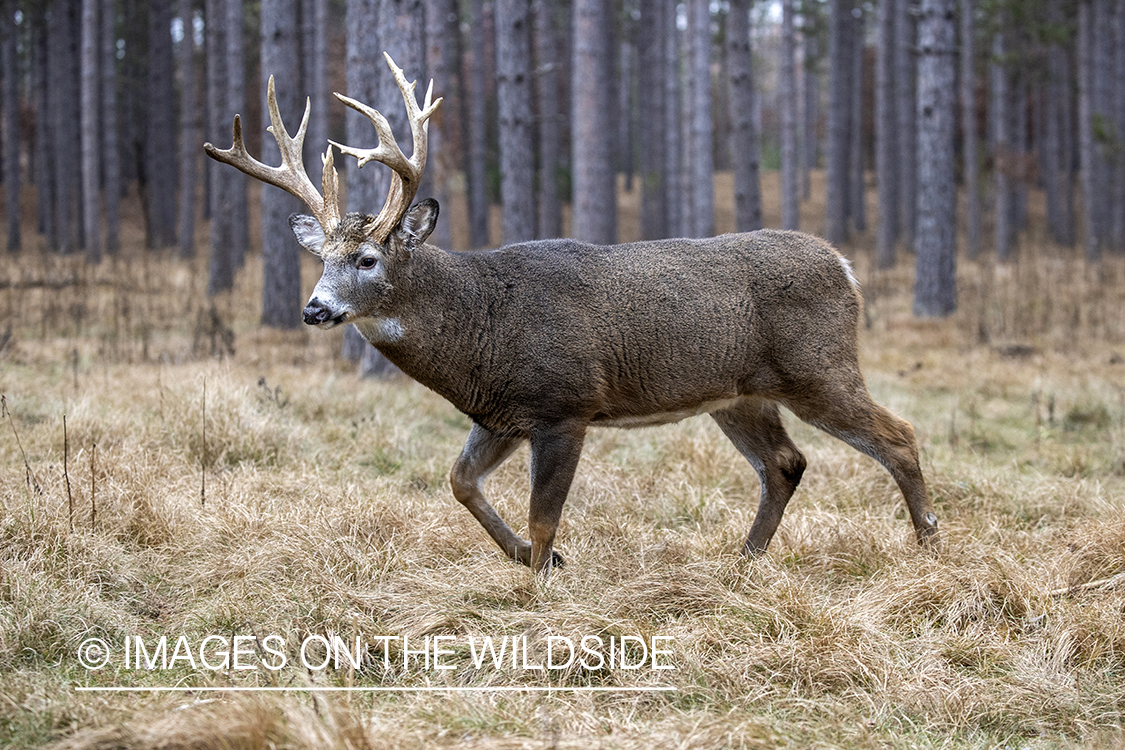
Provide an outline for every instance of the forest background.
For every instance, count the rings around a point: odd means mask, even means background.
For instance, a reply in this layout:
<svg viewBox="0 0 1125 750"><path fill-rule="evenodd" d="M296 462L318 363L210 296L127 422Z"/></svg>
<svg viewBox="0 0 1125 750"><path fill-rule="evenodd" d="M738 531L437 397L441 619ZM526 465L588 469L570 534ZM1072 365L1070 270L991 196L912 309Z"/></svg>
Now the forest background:
<svg viewBox="0 0 1125 750"><path fill-rule="evenodd" d="M1121 0L540 1L520 0L0 0L0 172L6 231L0 292L0 747L449 747L1116 746L1125 722L1125 387L1125 3ZM916 550L894 482L872 461L786 417L811 465L767 556L748 562L735 554L759 496L756 476L706 419L660 429L592 434L559 533L569 564L545 585L505 562L449 493L447 474L470 424L434 395L399 375L352 334L303 328L299 312L319 272L316 259L300 251L285 222L294 200L202 155L204 140L226 148L237 112L251 153L275 164L280 158L263 122L266 78L275 75L281 114L292 132L309 102L305 163L315 175L327 140L372 146L374 130L330 96L336 90L376 106L405 137L401 101L381 51L446 100L432 122L425 195L443 206L433 243L461 252L554 235L605 243L784 226L825 236L853 261L865 298L860 355L875 397L914 423L946 544L938 557ZM671 635L677 670L657 676L570 670L548 679L554 688L630 687L637 693L90 694L75 687L543 687L524 672L475 673L434 684L433 675L373 669L257 674L82 669L75 656L86 639L246 633L357 633L526 635L536 650L548 634ZM487 492L518 529L528 493L525 451L490 478ZM388 175L338 159L348 210L373 212L382 203Z"/></svg>

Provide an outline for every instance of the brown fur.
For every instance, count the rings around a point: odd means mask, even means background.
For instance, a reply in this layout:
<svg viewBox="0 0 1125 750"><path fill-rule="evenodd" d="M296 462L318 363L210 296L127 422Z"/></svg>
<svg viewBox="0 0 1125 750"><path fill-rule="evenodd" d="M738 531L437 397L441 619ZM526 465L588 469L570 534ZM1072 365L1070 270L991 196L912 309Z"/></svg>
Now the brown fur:
<svg viewBox="0 0 1125 750"><path fill-rule="evenodd" d="M912 427L870 400L857 360L857 323L862 299L841 257L823 241L802 233L767 230L698 240L676 239L603 247L567 240L529 242L480 253L451 253L423 243L436 221L437 203L426 201L413 207L383 246L362 236L366 217L350 215L320 244L301 241L325 259L324 274L306 310L306 320L321 325L355 321L379 350L406 373L444 397L474 421L473 431L450 475L454 493L509 556L546 572L561 559L553 552L554 535L589 426L635 426L664 423L707 411L758 472L762 487L760 508L744 548L749 553L765 551L807 463L784 430L777 404L879 460L890 471L905 496L919 542L936 541L936 523L920 471ZM517 537L485 499L479 485L525 439L531 443L530 542ZM371 271L357 268L365 253L379 263Z"/></svg>

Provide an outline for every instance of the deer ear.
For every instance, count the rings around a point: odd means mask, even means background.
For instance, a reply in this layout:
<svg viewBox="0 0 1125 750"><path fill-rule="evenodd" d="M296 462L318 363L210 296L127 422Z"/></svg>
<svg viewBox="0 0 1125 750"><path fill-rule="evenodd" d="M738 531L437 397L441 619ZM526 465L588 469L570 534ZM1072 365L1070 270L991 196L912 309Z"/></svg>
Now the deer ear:
<svg viewBox="0 0 1125 750"><path fill-rule="evenodd" d="M299 244L306 249L319 257L326 237L323 229L317 220L310 216L298 214L292 214L289 218L289 224Z"/></svg>
<svg viewBox="0 0 1125 750"><path fill-rule="evenodd" d="M408 254L424 243L434 229L439 212L439 206L436 200L429 198L418 203L411 207L401 220L395 230L395 234L401 241Z"/></svg>

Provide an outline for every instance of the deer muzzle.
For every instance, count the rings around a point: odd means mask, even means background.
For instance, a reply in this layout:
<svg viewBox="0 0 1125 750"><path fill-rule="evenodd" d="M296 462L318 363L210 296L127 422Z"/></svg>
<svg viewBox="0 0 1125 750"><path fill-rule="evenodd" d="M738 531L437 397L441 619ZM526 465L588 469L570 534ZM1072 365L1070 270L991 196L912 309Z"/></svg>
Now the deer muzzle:
<svg viewBox="0 0 1125 750"><path fill-rule="evenodd" d="M331 309L322 301L315 297L304 307L302 315L304 323L309 325L330 328L340 324L344 321L346 313L337 313Z"/></svg>

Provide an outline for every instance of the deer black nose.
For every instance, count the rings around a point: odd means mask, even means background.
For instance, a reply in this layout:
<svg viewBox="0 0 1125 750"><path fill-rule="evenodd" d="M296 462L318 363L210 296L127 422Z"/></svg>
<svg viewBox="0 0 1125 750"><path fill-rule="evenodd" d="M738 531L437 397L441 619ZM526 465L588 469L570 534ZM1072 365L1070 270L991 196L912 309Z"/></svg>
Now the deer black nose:
<svg viewBox="0 0 1125 750"><path fill-rule="evenodd" d="M318 325L328 321L333 317L330 310L318 298L312 298L303 310L303 321L309 325Z"/></svg>

